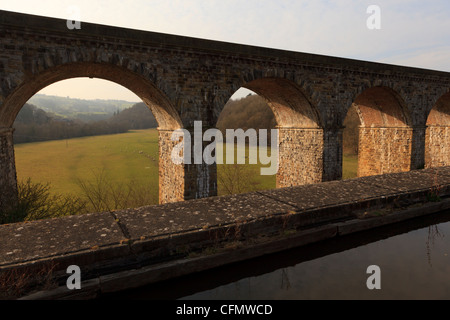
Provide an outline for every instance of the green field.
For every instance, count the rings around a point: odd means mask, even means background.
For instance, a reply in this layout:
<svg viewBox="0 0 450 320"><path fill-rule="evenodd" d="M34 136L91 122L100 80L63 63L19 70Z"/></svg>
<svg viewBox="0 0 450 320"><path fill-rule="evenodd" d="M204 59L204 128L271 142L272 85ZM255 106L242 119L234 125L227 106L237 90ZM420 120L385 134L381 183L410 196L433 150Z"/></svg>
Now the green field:
<svg viewBox="0 0 450 320"><path fill-rule="evenodd" d="M21 144L15 146L16 167L18 180L25 180L30 177L33 182L50 183L53 192L63 194L69 193L78 195L81 191L79 181L93 181L103 172L109 181L116 184L127 184L129 180L141 184L153 186L152 190L157 200L158 190L158 134L156 130L139 130L123 134L99 136L37 143Z"/></svg>
<svg viewBox="0 0 450 320"><path fill-rule="evenodd" d="M344 154L343 159L343 180L350 179L357 177L358 161L358 155L356 155Z"/></svg>
<svg viewBox="0 0 450 320"><path fill-rule="evenodd" d="M131 182L135 185L150 187L152 198L157 204L158 194L158 133L156 129L133 131L123 134L100 136L36 143L20 144L15 146L16 165L18 180L23 181L29 178L34 182L50 183L52 192L60 194L81 194L80 182L94 182L100 175L110 183L120 186L125 186ZM218 182L219 194L247 192L253 190L275 189L275 176L260 176L259 171L260 165L218 165ZM357 156L344 156L344 179L356 177Z"/></svg>

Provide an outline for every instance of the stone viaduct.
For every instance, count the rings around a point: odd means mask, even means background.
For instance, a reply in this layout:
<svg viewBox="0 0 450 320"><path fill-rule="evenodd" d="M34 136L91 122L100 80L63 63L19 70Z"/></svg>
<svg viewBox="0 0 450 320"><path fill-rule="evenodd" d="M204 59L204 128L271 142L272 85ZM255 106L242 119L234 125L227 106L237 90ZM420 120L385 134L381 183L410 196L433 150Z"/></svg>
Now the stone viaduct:
<svg viewBox="0 0 450 320"><path fill-rule="evenodd" d="M231 96L241 87L250 89L266 99L276 118L279 131L279 144L280 162L277 177L277 188L342 179L342 141L343 123L350 107L355 106L361 121L359 144L359 175L364 176L406 171L427 167L450 165L450 73L235 44L142 31L85 23L81 23L81 29L68 30L65 20L0 11L0 208L8 209L17 200L17 186L13 142L13 123L18 113L29 98L45 87L61 80L78 77L102 78L120 84L138 95L153 113L159 123L159 171L160 203L166 203L217 195L216 165L175 165L171 160L171 151L176 142L170 140L172 131L179 128L193 130L194 121L202 121L204 130L215 126L222 109Z"/></svg>

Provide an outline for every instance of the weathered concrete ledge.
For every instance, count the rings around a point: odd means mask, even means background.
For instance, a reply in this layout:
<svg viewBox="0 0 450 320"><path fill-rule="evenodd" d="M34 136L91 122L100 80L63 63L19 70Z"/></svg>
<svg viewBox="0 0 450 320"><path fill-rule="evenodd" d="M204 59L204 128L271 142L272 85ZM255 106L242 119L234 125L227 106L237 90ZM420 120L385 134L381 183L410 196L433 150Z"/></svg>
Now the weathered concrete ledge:
<svg viewBox="0 0 450 320"><path fill-rule="evenodd" d="M450 209L450 167L439 168L339 181L238 195L203 199L149 207L0 226L0 279L9 280L12 286L4 298L19 296L46 284L43 291L24 297L31 299L94 298L101 293L108 293L140 286L248 259L327 239ZM80 266L83 280L81 291L69 291L65 285L67 279L66 268L73 264Z"/></svg>

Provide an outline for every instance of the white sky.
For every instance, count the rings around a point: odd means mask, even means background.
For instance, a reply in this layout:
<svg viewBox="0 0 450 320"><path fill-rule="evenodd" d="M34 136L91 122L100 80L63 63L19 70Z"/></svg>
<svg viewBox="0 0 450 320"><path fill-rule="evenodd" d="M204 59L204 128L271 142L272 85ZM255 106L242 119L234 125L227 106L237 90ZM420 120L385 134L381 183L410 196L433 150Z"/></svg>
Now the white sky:
<svg viewBox="0 0 450 320"><path fill-rule="evenodd" d="M409 66L446 71L450 71L450 0L369 0L316 0L312 1L294 0L112 0L105 1L82 0L15 0L0 2L0 9L61 18L71 18L69 6L77 6L80 10L82 21L159 32L274 48ZM126 89L121 90L114 84L108 87L103 80L71 80L55 84L45 89L41 93L82 98L119 99L138 101L138 99ZM368 30L366 22L370 15L366 12L369 5L378 5L381 9L381 30Z"/></svg>

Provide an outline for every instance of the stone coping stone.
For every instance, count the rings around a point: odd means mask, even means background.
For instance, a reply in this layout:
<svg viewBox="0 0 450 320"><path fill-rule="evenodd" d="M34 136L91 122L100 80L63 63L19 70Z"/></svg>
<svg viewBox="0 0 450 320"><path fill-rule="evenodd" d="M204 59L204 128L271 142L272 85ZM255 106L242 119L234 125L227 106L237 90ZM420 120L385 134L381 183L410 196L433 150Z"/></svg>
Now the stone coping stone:
<svg viewBox="0 0 450 320"><path fill-rule="evenodd" d="M405 173L395 173L376 176L371 176L356 179L359 181L366 184L396 191L400 193L419 191L430 190L438 185L448 184L450 181L446 175L438 174L437 179L435 174L430 171L420 170L422 171L413 171Z"/></svg>
<svg viewBox="0 0 450 320"><path fill-rule="evenodd" d="M372 199L395 193L390 189L366 184L357 179L352 180L325 182L324 183L272 190L262 191L260 193L274 199L284 202L296 207L297 211L302 211L344 204Z"/></svg>
<svg viewBox="0 0 450 320"><path fill-rule="evenodd" d="M439 167L437 168L430 168L422 170L422 172L430 174L434 176L436 176L436 174L439 178L439 182L444 179L450 177L450 167ZM448 181L448 178L447 180L444 181Z"/></svg>
<svg viewBox="0 0 450 320"><path fill-rule="evenodd" d="M94 247L101 247L119 243L125 238L123 233L118 224L110 213L96 213L83 215L21 223L2 225L0 229L0 266L7 264L20 263L28 261L88 250Z"/></svg>
<svg viewBox="0 0 450 320"><path fill-rule="evenodd" d="M440 185L450 185L450 167L442 167L440 168L389 174L357 178L341 181L334 181L311 185L307 185L273 190L261 191L259 193L293 206L300 210L308 210L331 206L340 205L383 197L395 196L406 192L423 191L430 190Z"/></svg>
<svg viewBox="0 0 450 320"><path fill-rule="evenodd" d="M128 234L131 239L138 239L142 237L153 237L173 234L226 225L239 221L250 221L279 214L284 214L294 211L296 208L288 204L271 199L258 193L252 193L192 200L184 202L138 208L134 209L115 211L114 214Z"/></svg>

